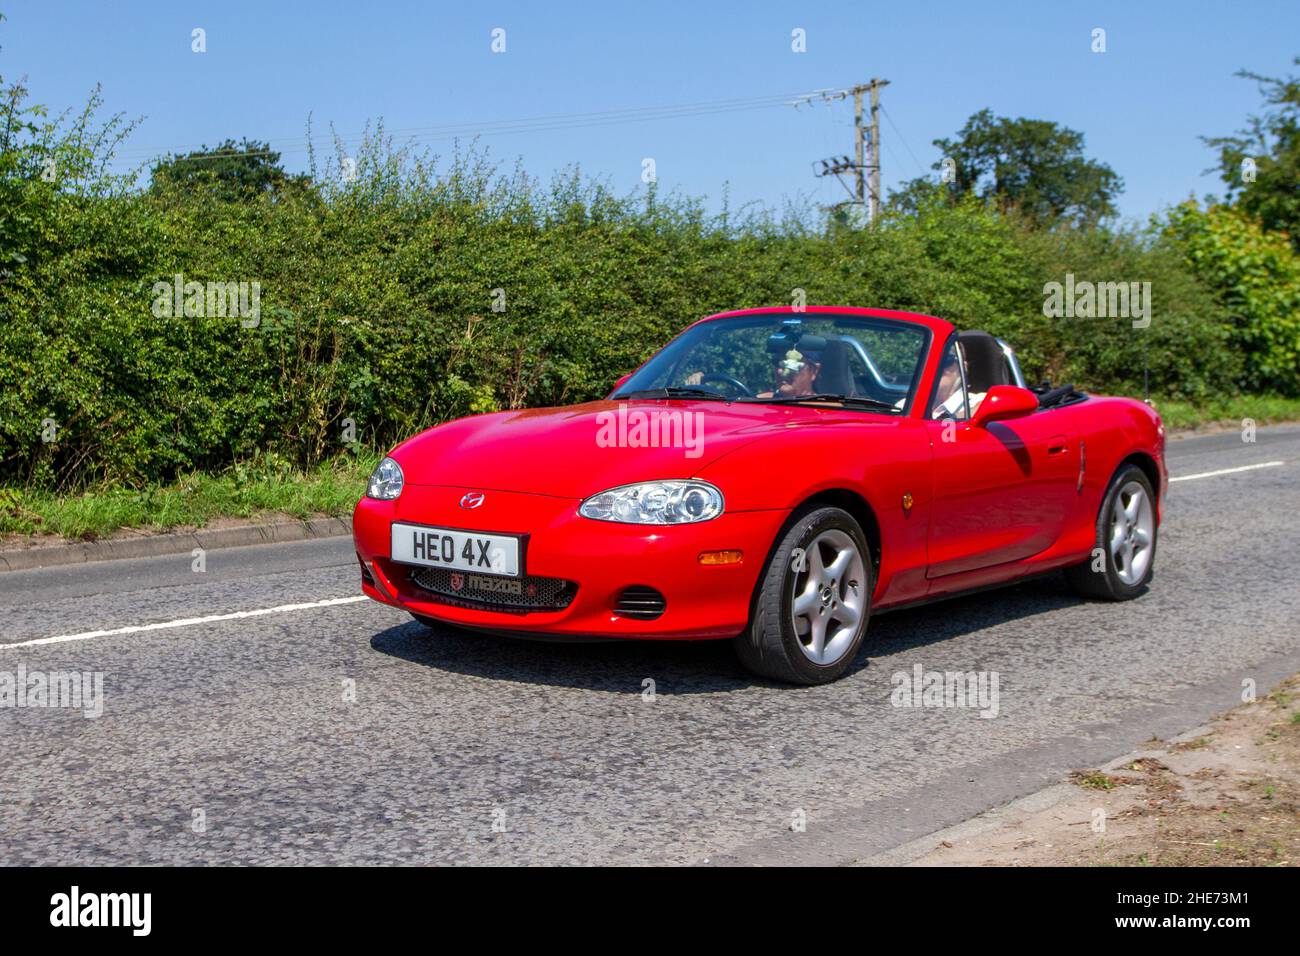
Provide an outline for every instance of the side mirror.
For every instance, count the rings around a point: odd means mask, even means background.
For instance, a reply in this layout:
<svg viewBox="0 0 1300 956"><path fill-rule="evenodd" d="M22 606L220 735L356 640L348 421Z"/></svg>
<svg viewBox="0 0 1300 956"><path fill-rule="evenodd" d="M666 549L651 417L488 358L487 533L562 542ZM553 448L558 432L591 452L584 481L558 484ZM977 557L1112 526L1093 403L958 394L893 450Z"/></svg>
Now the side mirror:
<svg viewBox="0 0 1300 956"><path fill-rule="evenodd" d="M1022 417L1036 411L1039 405L1037 396L1028 389L1009 385L999 385L991 388L980 403L971 420L972 427L985 427L991 422Z"/></svg>

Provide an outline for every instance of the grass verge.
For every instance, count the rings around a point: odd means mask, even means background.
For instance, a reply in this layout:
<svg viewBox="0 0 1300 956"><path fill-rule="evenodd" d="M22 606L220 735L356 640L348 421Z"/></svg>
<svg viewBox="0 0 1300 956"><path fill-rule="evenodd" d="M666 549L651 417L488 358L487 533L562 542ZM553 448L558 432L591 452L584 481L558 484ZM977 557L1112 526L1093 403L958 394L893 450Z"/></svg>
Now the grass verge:
<svg viewBox="0 0 1300 956"><path fill-rule="evenodd" d="M1199 404L1161 399L1152 399L1167 430L1181 430L1219 426L1241 427L1244 419L1251 419L1258 426L1288 421L1300 420L1300 398L1286 398L1270 396L1238 396Z"/></svg>
<svg viewBox="0 0 1300 956"><path fill-rule="evenodd" d="M190 474L168 484L135 489L116 487L91 488L71 495L16 489L0 489L0 535L53 535L75 540L95 540L124 528L160 532L174 529L203 527L218 518L255 519L261 516L284 515L304 519L320 515L341 516L350 514L380 456L365 452L344 456L304 473L271 460L239 465L219 475Z"/></svg>

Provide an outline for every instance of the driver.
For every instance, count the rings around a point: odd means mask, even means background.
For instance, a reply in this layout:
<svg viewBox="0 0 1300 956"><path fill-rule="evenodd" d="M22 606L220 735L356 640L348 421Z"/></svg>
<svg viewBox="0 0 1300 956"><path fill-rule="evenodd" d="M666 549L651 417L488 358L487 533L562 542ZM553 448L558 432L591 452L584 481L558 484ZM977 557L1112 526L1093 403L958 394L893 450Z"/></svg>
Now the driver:
<svg viewBox="0 0 1300 956"><path fill-rule="evenodd" d="M822 365L793 348L785 353L784 357L774 368L774 379L776 383L775 390L757 394L758 398L770 398L774 397L789 398L803 397L815 394L814 383Z"/></svg>
<svg viewBox="0 0 1300 956"><path fill-rule="evenodd" d="M773 376L775 383L773 390L757 393L756 398L793 398L804 397L815 394L814 383L821 368L821 364L812 360L796 349L792 348L786 352L782 360L777 363L774 369ZM691 386L702 384L707 376L703 371L695 371L685 377L683 384Z"/></svg>

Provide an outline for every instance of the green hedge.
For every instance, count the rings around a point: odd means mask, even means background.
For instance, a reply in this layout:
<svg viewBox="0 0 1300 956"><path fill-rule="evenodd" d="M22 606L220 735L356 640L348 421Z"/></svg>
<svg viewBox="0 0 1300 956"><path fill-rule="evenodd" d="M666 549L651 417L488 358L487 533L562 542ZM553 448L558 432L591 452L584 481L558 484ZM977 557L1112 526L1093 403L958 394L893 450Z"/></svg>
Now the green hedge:
<svg viewBox="0 0 1300 956"><path fill-rule="evenodd" d="M443 170L376 147L364 155L354 182L330 177L240 203L201 193L49 184L32 174L32 156L12 158L3 176L8 212L0 220L0 482L50 489L163 480L189 470L218 471L266 454L306 468L343 452L349 439L378 449L439 421L492 409L565 403L597 397L687 323L713 311L805 301L918 310L1002 335L1016 345L1027 374L1103 391L1141 394L1145 359L1153 393L1192 402L1233 392L1244 379L1236 321L1194 271L1182 238L1165 232L1037 232L979 206L934 204L911 216L889 216L873 230L826 228L788 218L704 214L698 202L647 192L623 199L570 175L544 189L519 177L498 177L476 156L460 156ZM1043 287L1070 272L1079 280L1152 282L1155 315L1149 329L1135 330L1129 320L1046 318ZM179 273L187 280L260 283L260 325L246 329L237 317L156 317L153 287ZM1254 365L1249 382L1258 387L1294 387L1294 379L1263 381ZM493 311L496 289L504 290L504 310Z"/></svg>

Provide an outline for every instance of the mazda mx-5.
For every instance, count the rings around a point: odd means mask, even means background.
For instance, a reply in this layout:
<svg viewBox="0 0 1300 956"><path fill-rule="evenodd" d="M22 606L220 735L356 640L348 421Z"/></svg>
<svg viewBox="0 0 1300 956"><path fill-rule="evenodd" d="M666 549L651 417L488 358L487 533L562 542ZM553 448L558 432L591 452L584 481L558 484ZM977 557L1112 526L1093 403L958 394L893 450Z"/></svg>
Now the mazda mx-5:
<svg viewBox="0 0 1300 956"><path fill-rule="evenodd" d="M712 316L690 325L598 402L483 414L441 424L400 443L377 466L353 518L363 592L435 628L442 623L489 632L568 638L732 641L743 664L763 676L808 685L834 680L850 666L863 643L872 614L1058 570L1085 596L1119 601L1140 595L1150 582L1167 482L1163 427L1154 409L1138 400L1090 395L1069 385L1027 385L1012 348L995 336L924 315L860 307L760 308Z"/></svg>

